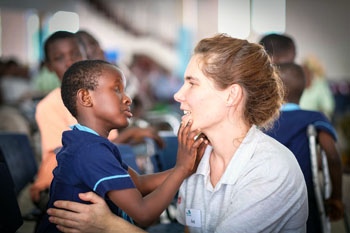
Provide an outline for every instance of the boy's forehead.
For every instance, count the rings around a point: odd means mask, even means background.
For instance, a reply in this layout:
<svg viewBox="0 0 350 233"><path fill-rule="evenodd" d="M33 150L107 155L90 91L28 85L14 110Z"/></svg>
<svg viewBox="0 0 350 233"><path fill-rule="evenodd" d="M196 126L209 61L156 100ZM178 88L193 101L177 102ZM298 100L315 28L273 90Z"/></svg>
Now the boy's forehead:
<svg viewBox="0 0 350 233"><path fill-rule="evenodd" d="M104 73L105 72L111 75L118 77L117 81L122 83L125 87L126 83L126 79L123 72L118 68L117 67L110 64L105 64L107 65L104 65L106 69L105 69Z"/></svg>
<svg viewBox="0 0 350 233"><path fill-rule="evenodd" d="M68 38L61 38L54 41L48 45L49 50L53 49L57 49L59 47L63 46L67 46L67 45L73 48L75 48L79 49L79 42L75 38L71 38L67 37Z"/></svg>

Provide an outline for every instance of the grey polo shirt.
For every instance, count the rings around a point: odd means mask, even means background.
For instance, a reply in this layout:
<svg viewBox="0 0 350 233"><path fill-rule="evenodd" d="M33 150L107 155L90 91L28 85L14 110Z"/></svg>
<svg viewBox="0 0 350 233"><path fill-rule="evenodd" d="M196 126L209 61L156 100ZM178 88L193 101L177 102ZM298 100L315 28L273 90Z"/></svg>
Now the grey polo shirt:
<svg viewBox="0 0 350 233"><path fill-rule="evenodd" d="M177 219L180 223L188 226L191 232L216 232L223 233L228 232L232 233L255 232L306 232L306 222L308 214L307 191L302 172L294 156L286 147L253 126L232 158L226 170L217 185L213 187L210 181L210 174L209 159L212 148L208 147L201 161L195 174L186 179L180 187L177 208Z"/></svg>

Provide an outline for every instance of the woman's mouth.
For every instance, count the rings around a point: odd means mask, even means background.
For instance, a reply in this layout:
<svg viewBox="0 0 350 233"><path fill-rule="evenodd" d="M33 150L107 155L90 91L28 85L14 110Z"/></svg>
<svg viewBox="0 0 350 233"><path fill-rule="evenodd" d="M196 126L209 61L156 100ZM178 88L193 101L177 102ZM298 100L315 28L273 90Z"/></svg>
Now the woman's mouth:
<svg viewBox="0 0 350 233"><path fill-rule="evenodd" d="M182 117L182 121L185 122L187 122L191 115L191 112L187 110L185 110L183 111L184 115Z"/></svg>

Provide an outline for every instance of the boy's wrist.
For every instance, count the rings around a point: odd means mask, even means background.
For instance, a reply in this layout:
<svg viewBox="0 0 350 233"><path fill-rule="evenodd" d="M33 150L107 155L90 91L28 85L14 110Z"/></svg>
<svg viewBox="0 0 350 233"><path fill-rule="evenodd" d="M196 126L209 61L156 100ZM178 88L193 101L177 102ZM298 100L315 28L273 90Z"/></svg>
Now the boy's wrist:
<svg viewBox="0 0 350 233"><path fill-rule="evenodd" d="M191 175L192 174L192 170L188 169L184 166L175 166L173 172L174 172L182 178L184 179Z"/></svg>

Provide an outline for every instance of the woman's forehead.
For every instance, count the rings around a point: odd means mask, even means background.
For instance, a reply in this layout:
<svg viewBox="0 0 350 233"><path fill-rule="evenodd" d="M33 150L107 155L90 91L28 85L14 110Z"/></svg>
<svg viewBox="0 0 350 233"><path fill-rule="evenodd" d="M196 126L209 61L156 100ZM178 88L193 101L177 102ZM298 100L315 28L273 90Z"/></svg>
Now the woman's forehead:
<svg viewBox="0 0 350 233"><path fill-rule="evenodd" d="M192 56L187 66L187 68L185 72L185 76L189 74L195 73L199 73L203 72L201 70L201 61L199 57L197 56L199 55L195 55L193 56Z"/></svg>

